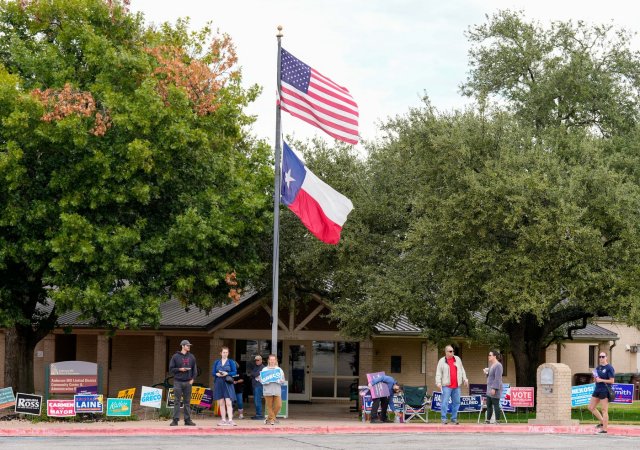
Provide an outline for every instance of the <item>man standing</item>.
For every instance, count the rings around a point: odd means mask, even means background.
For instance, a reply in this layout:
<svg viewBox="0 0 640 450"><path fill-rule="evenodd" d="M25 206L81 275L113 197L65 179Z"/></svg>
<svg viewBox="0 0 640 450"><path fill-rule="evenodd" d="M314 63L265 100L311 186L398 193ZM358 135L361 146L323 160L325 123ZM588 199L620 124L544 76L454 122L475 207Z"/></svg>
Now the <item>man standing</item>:
<svg viewBox="0 0 640 450"><path fill-rule="evenodd" d="M451 397L452 405L451 422L457 425L459 424L457 416L460 405L460 387L463 382L468 386L468 381L461 359L454 354L453 346L449 345L445 347L445 356L439 360L436 371L436 386L442 390L441 417L442 424L447 424L447 413L449 400Z"/></svg>
<svg viewBox="0 0 640 450"><path fill-rule="evenodd" d="M489 424L495 411L495 424L499 423L501 413L500 404L500 399L503 388L502 383L503 367L500 361L499 362L500 354L495 350L491 350L488 355L488 362L490 366L487 375L487 389L486 396L487 418L485 423Z"/></svg>
<svg viewBox="0 0 640 450"><path fill-rule="evenodd" d="M390 404L391 404L392 411L395 411L393 402L390 402L392 395L400 390L396 380L392 377L387 375L380 375L373 377L369 386L371 391L374 384L383 383L387 384L390 395L387 397L380 397L373 400L371 411L371 423L378 423L378 409L380 406L380 421L384 423L390 422L387 418L387 411Z"/></svg>
<svg viewBox="0 0 640 450"><path fill-rule="evenodd" d="M263 397L263 386L260 380L260 373L264 367L261 355L256 355L254 359L255 363L250 373L253 391L255 408L256 412L255 416L251 416L253 420L264 420L262 405Z"/></svg>
<svg viewBox="0 0 640 450"><path fill-rule="evenodd" d="M177 426L179 421L181 400L183 401L184 409L184 421L186 426L195 426L195 423L191 420L190 413L190 402L193 382L197 372L196 358L190 352L191 343L187 340L181 340L181 350L175 353L170 361L169 368L170 374L174 376L174 400L173 419L169 426Z"/></svg>

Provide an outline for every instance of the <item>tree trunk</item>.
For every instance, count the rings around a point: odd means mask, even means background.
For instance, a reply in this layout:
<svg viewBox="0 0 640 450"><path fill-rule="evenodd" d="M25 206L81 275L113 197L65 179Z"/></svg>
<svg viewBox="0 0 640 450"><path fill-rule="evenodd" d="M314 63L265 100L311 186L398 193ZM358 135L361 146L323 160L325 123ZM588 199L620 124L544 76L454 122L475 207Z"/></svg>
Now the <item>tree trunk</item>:
<svg viewBox="0 0 640 450"><path fill-rule="evenodd" d="M511 323L505 324L505 329L509 337L511 348L511 352L514 360L516 371L516 385L522 387L537 387L537 369L541 362L541 354L544 349L544 332L543 327L538 324L535 318L524 316L519 323Z"/></svg>
<svg viewBox="0 0 640 450"><path fill-rule="evenodd" d="M34 374L33 363L35 346L40 339L36 339L36 333L30 328L18 325L6 330L5 337L5 386L12 386L15 392L30 393L34 393Z"/></svg>

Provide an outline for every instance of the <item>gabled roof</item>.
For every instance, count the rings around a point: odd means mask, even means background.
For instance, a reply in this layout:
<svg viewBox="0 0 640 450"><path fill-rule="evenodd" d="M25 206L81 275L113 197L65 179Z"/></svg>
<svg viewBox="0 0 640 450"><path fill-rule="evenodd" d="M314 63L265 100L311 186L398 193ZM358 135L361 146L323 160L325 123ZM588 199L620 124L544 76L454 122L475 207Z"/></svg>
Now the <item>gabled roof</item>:
<svg viewBox="0 0 640 450"><path fill-rule="evenodd" d="M419 335L423 332L421 329L413 324L404 316L400 316L397 320L393 325L381 322L375 325L374 329L381 335Z"/></svg>
<svg viewBox="0 0 640 450"><path fill-rule="evenodd" d="M605 340L609 341L614 340L618 340L619 338L618 334L612 331L598 325L594 324L587 324L586 328L575 330L572 331L572 336L577 340Z"/></svg>

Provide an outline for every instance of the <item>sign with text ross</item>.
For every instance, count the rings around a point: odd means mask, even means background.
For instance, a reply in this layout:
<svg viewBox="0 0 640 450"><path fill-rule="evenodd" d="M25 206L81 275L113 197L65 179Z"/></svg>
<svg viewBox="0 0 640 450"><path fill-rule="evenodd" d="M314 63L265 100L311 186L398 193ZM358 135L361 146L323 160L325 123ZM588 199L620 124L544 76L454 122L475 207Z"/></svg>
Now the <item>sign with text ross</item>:
<svg viewBox="0 0 640 450"><path fill-rule="evenodd" d="M460 405L459 412L476 412L481 411L482 407L482 395L473 395L469 396L460 396ZM442 407L442 393L440 392L434 391L432 395L431 404L431 411L441 411ZM451 412L452 399L450 397L448 405L448 412Z"/></svg>
<svg viewBox="0 0 640 450"><path fill-rule="evenodd" d="M526 408L534 406L534 387L510 387L510 396L511 406L516 407L526 407Z"/></svg>
<svg viewBox="0 0 640 450"><path fill-rule="evenodd" d="M161 408L162 394L163 393L162 389L155 388L151 387L143 386L142 385L140 402L140 406L156 408Z"/></svg>
<svg viewBox="0 0 640 450"><path fill-rule="evenodd" d="M98 367L96 363L81 361L66 361L49 364L49 393L68 393L75 394L78 387L89 386L93 386L97 385L97 379Z"/></svg>
<svg viewBox="0 0 640 450"><path fill-rule="evenodd" d="M386 375L384 371L380 372L372 373L367 373L367 380L369 385L371 385L370 392L371 397L374 399L385 397L389 397L390 395L389 389L386 383L382 382L377 383L372 385L372 380L375 378Z"/></svg>
<svg viewBox="0 0 640 450"><path fill-rule="evenodd" d="M103 408L102 395L75 395L74 398L76 414L81 413L103 413Z"/></svg>
<svg viewBox="0 0 640 450"><path fill-rule="evenodd" d="M0 389L0 409L14 406L15 402L15 396L12 387L8 387Z"/></svg>
<svg viewBox="0 0 640 450"><path fill-rule="evenodd" d="M124 399L133 399L135 395L136 390L135 386L134 388L129 388L122 390L118 391L117 398Z"/></svg>
<svg viewBox="0 0 640 450"><path fill-rule="evenodd" d="M18 393L16 399L15 409L15 413L27 414L34 415L41 415L42 396L22 393Z"/></svg>
<svg viewBox="0 0 640 450"><path fill-rule="evenodd" d="M47 400L47 415L50 417L72 417L76 415L75 407L75 403L73 399L62 399L60 400Z"/></svg>
<svg viewBox="0 0 640 450"><path fill-rule="evenodd" d="M117 417L131 416L132 403L132 399L116 398L107 398L107 416L119 416Z"/></svg>

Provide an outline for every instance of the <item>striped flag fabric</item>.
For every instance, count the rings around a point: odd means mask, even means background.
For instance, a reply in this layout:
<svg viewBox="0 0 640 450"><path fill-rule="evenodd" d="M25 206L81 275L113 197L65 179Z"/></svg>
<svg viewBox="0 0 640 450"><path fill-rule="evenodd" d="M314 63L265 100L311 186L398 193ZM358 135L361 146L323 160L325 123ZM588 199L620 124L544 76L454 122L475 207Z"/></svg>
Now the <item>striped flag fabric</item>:
<svg viewBox="0 0 640 450"><path fill-rule="evenodd" d="M357 144L359 139L358 130L358 106L347 89L339 85L304 63L285 50L281 48L281 84L280 103L281 109L302 120L321 129L334 138L352 144Z"/></svg>

